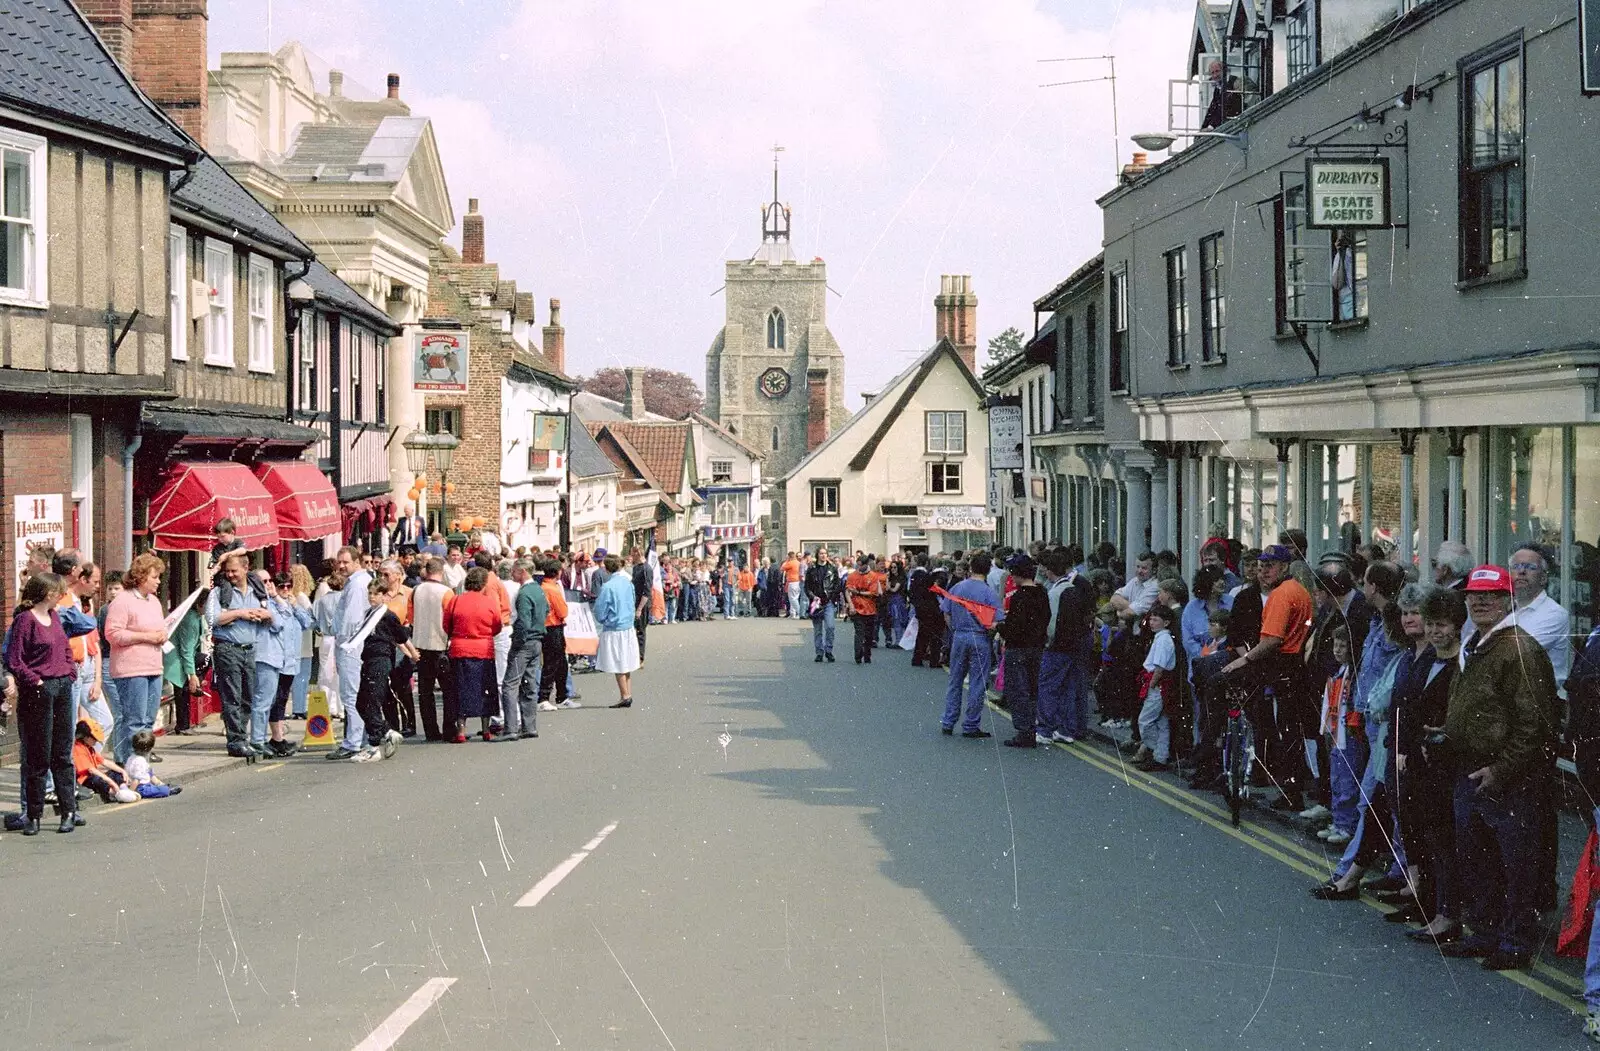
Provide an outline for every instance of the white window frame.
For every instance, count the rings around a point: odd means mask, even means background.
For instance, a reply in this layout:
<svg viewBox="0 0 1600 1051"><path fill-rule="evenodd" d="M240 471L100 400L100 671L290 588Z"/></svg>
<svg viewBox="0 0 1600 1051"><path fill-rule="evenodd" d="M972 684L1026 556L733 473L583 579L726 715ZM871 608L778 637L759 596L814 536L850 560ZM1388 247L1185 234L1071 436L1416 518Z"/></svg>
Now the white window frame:
<svg viewBox="0 0 1600 1051"><path fill-rule="evenodd" d="M204 278L209 290L205 332L204 364L230 368L236 365L233 316L234 284L234 268L233 247L229 243L208 237L204 246ZM218 285L213 283L212 263L222 264L224 280Z"/></svg>
<svg viewBox="0 0 1600 1051"><path fill-rule="evenodd" d="M966 414L964 410L945 411L941 410L925 411L925 453L941 455L966 455ZM953 443L949 423L952 417L958 419L960 424L960 441ZM937 443L934 438L934 422L937 417L939 424L939 438ZM1031 409L1031 394L1029 401Z"/></svg>
<svg viewBox="0 0 1600 1051"><path fill-rule="evenodd" d="M188 233L184 228L176 225L169 225L168 247L169 307L169 338L171 358L176 361L188 361L187 339L190 327L188 307L189 291L188 246Z"/></svg>
<svg viewBox="0 0 1600 1051"><path fill-rule="evenodd" d="M77 522L73 542L85 559L92 559L94 555L93 543L95 532L93 524L95 510L93 476L94 471L93 420L91 416L73 413L69 417L69 431L71 443L72 509L69 515Z"/></svg>
<svg viewBox="0 0 1600 1051"><path fill-rule="evenodd" d="M28 176L29 180L28 216L5 222L19 221L26 223L23 252L28 274L23 288L0 287L0 303L43 308L48 306L49 243L48 214L48 141L44 138L8 128L0 128L0 150L12 150L29 154Z"/></svg>
<svg viewBox="0 0 1600 1051"><path fill-rule="evenodd" d="M827 481L814 481L810 483L811 495L811 511L812 517L838 517L841 512L840 508L841 500L841 483L835 479ZM819 509L818 496L831 489L833 496L831 511L826 508L827 501L823 499L821 511Z"/></svg>
<svg viewBox="0 0 1600 1051"><path fill-rule="evenodd" d="M929 461L926 466L925 481L926 492L931 495L961 495L964 489L963 465L956 461ZM934 477L936 472L944 474L946 478L942 488L934 488ZM955 483L953 487L949 485L947 472L953 470L955 475Z"/></svg>
<svg viewBox="0 0 1600 1051"><path fill-rule="evenodd" d="M269 259L253 254L248 259L247 294L247 368L252 372L269 374L274 371L273 334L273 313L274 267ZM261 297L258 305L256 293L258 279L261 283Z"/></svg>
<svg viewBox="0 0 1600 1051"><path fill-rule="evenodd" d="M733 459L712 459L708 464L713 485L718 483L720 479L731 482L733 471ZM725 469L719 471L718 467L723 465Z"/></svg>

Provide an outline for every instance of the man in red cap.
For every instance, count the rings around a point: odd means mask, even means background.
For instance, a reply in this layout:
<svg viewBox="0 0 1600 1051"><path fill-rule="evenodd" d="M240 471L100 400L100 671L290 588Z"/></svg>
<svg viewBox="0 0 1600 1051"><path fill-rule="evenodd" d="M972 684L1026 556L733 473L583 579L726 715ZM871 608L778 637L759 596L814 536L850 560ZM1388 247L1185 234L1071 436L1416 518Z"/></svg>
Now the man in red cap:
<svg viewBox="0 0 1600 1051"><path fill-rule="evenodd" d="M1441 947L1446 956L1482 958L1486 970L1525 969L1530 963L1540 934L1534 873L1539 803L1553 752L1556 685L1551 662L1536 639L1514 623L1512 575L1501 566L1482 565L1467 574L1465 592L1472 633L1462 650L1460 672L1450 686L1445 745L1456 775L1454 799L1459 886L1465 899L1465 919L1475 933L1461 941Z"/></svg>

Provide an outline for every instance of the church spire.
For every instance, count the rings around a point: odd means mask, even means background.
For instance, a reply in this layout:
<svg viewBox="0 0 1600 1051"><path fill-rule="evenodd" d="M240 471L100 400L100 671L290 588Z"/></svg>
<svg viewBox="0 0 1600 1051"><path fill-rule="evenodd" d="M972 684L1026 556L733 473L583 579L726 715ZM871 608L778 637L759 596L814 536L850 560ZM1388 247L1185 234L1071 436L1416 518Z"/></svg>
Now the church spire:
<svg viewBox="0 0 1600 1051"><path fill-rule="evenodd" d="M762 224L763 230L762 245L752 260L777 264L795 259L790 245L791 209L779 199L778 179L779 155L786 148L776 143L772 148L774 158L773 175L773 200L762 207Z"/></svg>

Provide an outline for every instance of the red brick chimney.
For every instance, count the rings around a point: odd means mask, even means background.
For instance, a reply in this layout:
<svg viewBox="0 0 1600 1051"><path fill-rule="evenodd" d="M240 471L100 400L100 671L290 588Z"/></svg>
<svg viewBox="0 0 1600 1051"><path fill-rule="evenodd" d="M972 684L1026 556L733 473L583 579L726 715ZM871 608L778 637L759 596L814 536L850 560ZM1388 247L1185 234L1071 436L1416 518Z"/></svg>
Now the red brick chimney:
<svg viewBox="0 0 1600 1051"><path fill-rule="evenodd" d="M484 218L478 211L479 202L477 198L469 198L468 211L462 221L462 263L480 264L485 263Z"/></svg>
<svg viewBox="0 0 1600 1051"><path fill-rule="evenodd" d="M806 444L808 452L815 449L826 440L829 434L828 405L828 374L826 370L808 370L807 377L808 407Z"/></svg>
<svg viewBox="0 0 1600 1051"><path fill-rule="evenodd" d="M400 75L395 73L390 73L387 77L387 98L396 100L400 98Z"/></svg>
<svg viewBox="0 0 1600 1051"><path fill-rule="evenodd" d="M206 0L132 0L132 73L137 85L201 146L205 146L208 117L207 56L208 13Z"/></svg>
<svg viewBox="0 0 1600 1051"><path fill-rule="evenodd" d="M543 353L545 358L556 371L565 373L565 360L564 330L560 320L560 301L552 298L549 303L549 322L543 329Z"/></svg>
<svg viewBox="0 0 1600 1051"><path fill-rule="evenodd" d="M977 296L972 292L970 275L941 275L941 293L935 298L936 320L936 339L949 339L969 369L975 371L977 339L976 328Z"/></svg>
<svg viewBox="0 0 1600 1051"><path fill-rule="evenodd" d="M110 53L125 70L131 70L133 57L133 0L81 0L79 7Z"/></svg>

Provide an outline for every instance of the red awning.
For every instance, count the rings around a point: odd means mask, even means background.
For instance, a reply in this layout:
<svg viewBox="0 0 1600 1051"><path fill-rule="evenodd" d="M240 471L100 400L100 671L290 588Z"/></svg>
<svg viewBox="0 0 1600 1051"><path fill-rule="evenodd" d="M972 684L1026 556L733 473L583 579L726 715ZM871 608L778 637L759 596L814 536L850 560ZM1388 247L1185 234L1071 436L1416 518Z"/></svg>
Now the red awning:
<svg viewBox="0 0 1600 1051"><path fill-rule="evenodd" d="M340 532L340 508L336 493L326 476L314 465L305 461L273 461L256 464L255 475L272 498L281 540L312 541Z"/></svg>
<svg viewBox="0 0 1600 1051"><path fill-rule="evenodd" d="M161 487L150 502L148 526L156 550L179 551L209 551L214 543L213 527L224 518L231 518L246 549L254 550L278 542L279 533L272 497L245 465L233 462L180 461L171 466Z"/></svg>

